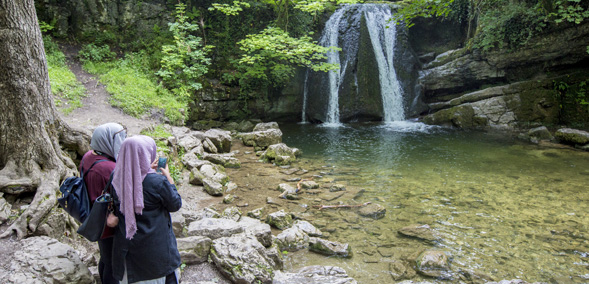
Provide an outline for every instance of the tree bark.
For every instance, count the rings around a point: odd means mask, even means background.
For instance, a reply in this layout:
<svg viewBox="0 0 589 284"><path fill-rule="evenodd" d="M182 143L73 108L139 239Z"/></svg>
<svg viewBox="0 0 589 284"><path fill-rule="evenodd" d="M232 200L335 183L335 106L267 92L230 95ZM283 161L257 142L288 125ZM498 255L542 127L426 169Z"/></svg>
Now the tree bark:
<svg viewBox="0 0 589 284"><path fill-rule="evenodd" d="M83 152L88 149L89 133L80 129L73 129L63 122L56 109L52 98L42 37L38 24L33 0L0 0L0 191L11 194L19 194L25 192L36 192L31 204L0 237L10 236L15 231L19 239L33 233L49 212L56 206L57 194L60 181L77 170L73 161L62 149L60 143L77 148L78 152Z"/></svg>

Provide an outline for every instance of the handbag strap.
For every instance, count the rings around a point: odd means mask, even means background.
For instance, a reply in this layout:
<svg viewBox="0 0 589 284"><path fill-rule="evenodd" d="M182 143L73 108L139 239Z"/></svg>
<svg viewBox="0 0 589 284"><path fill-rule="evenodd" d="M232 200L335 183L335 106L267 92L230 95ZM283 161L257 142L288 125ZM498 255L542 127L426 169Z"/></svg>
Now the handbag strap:
<svg viewBox="0 0 589 284"><path fill-rule="evenodd" d="M107 193L111 194L110 193L110 188L113 186L111 186L113 178L114 172L114 170L113 170L110 175L110 176L109 180L105 186L105 188L103 190L102 194Z"/></svg>

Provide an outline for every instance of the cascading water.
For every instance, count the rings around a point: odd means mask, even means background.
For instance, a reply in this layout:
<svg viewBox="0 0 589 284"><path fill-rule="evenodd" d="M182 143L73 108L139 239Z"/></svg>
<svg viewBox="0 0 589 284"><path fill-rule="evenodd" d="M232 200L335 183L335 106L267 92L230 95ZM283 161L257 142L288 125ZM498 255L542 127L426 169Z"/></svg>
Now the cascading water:
<svg viewBox="0 0 589 284"><path fill-rule="evenodd" d="M305 81L305 98L303 116L329 124L338 124L342 121L381 120L386 122L401 121L405 119L403 91L397 77L394 65L394 55L396 39L396 25L392 22L388 23L392 16L390 8L387 4L356 4L345 6L337 10L326 23L325 28L319 41L322 46L338 46L342 51L332 51L327 54L327 63L340 64L340 69L323 74L316 72L310 72Z"/></svg>
<svg viewBox="0 0 589 284"><path fill-rule="evenodd" d="M383 9L382 6L375 6L370 12L365 11L366 22L370 36L375 56L377 60L379 72L379 77L381 92L383 102L384 122L400 121L405 119L403 104L402 91L396 73L393 62L396 31L396 25L393 21L387 26L387 21L392 17L390 9Z"/></svg>
<svg viewBox="0 0 589 284"><path fill-rule="evenodd" d="M339 104L338 95L341 75L345 72L345 68L340 68L340 70L335 70L329 71L328 76L329 96L327 114L325 123L332 124L339 124ZM327 22L322 36L320 42L321 46L338 46L339 30L339 25L345 11L344 9L339 9L333 14ZM330 51L327 55L327 62L340 65L339 53L338 51Z"/></svg>

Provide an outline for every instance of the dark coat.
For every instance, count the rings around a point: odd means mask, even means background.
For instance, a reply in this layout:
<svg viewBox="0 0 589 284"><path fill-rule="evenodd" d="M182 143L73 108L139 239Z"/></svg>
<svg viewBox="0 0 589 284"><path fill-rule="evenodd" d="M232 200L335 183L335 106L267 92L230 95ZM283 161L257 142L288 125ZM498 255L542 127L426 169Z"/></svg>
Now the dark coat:
<svg viewBox="0 0 589 284"><path fill-rule="evenodd" d="M119 223L115 231L113 250L113 271L115 278L122 280L124 273L124 260L126 259L128 283L146 280L155 279L168 275L181 265L181 260L172 226L170 212L178 211L182 204L181 198L176 189L175 185L170 184L163 175L152 173L146 176L143 182L144 209L142 215L136 214L137 232L131 240L125 238L125 219L119 209L118 198L115 202L115 211L119 218Z"/></svg>

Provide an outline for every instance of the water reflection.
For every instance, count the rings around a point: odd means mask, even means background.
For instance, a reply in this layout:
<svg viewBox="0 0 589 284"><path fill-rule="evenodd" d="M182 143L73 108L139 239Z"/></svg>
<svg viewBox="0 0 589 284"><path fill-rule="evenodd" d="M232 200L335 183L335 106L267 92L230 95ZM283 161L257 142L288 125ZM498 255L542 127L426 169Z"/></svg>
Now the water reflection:
<svg viewBox="0 0 589 284"><path fill-rule="evenodd" d="M334 221L329 225L333 231L330 238L350 243L355 253L352 259L346 260L305 255L295 261L298 265L327 264L340 266L361 283L390 283L398 262L407 260L416 251L432 248L452 253L453 269L457 274L452 282L459 282L459 273L477 273L496 280L521 278L529 282L548 281L559 283L586 283L589 276L589 228L587 182L589 175L589 154L585 152L544 148L520 142L502 134L457 131L413 125L378 125L362 124L335 128L324 128L311 125L282 125L284 143L303 150L303 158L330 165L333 169L333 179L366 189L361 202L371 201L386 206L387 212L385 218L378 220L364 219L348 212L320 213ZM441 241L431 244L399 236L398 230L411 224L427 224L443 236ZM431 280L417 275L405 275L400 278Z"/></svg>

